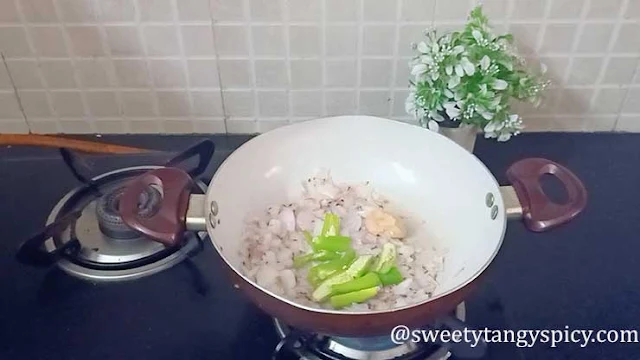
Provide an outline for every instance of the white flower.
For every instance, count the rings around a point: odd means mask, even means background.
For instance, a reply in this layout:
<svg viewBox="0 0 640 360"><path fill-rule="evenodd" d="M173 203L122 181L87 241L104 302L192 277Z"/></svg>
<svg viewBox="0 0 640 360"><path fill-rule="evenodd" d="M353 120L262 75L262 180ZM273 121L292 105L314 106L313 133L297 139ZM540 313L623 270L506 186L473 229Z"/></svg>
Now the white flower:
<svg viewBox="0 0 640 360"><path fill-rule="evenodd" d="M420 119L418 120L422 120L426 117L426 113L425 110L421 108L417 108L415 114L415 118Z"/></svg>
<svg viewBox="0 0 640 360"><path fill-rule="evenodd" d="M417 46L417 50L422 53L426 53L429 52L429 48L427 44L424 42L420 42Z"/></svg>
<svg viewBox="0 0 640 360"><path fill-rule="evenodd" d="M449 102L444 104L444 109L445 107L446 112L450 119L457 119L460 114L460 109L457 108L455 102Z"/></svg>
<svg viewBox="0 0 640 360"><path fill-rule="evenodd" d="M460 84L460 77L456 76L452 76L449 80L447 86L449 89L453 89L458 85Z"/></svg>
<svg viewBox="0 0 640 360"><path fill-rule="evenodd" d="M458 55L464 52L465 50L465 48L461 45L456 45L452 50L452 54L454 55Z"/></svg>
<svg viewBox="0 0 640 360"><path fill-rule="evenodd" d="M494 138L498 136L497 133L499 133L505 125L502 122L498 121L492 121L485 125L485 126L483 130L485 134L485 138Z"/></svg>
<svg viewBox="0 0 640 360"><path fill-rule="evenodd" d="M427 66L424 64L417 64L415 65L414 65L411 71L411 74L414 76L418 76L424 73L426 73L427 69Z"/></svg>
<svg viewBox="0 0 640 360"><path fill-rule="evenodd" d="M521 118L516 114L510 114L506 119L502 120L494 120L485 125L484 129L484 133L485 138L497 138L497 141L503 142L509 140L513 136L519 134L523 127Z"/></svg>
<svg viewBox="0 0 640 360"><path fill-rule="evenodd" d="M514 70L513 69L513 65L512 62L503 62L505 61L499 63L504 66L510 71Z"/></svg>
<svg viewBox="0 0 640 360"><path fill-rule="evenodd" d="M481 43L483 38L482 39L482 35L479 30L474 29L472 32L472 35L478 43Z"/></svg>
<svg viewBox="0 0 640 360"><path fill-rule="evenodd" d="M496 79L492 85L494 89L499 90L503 90L507 88L508 84L506 81L500 79Z"/></svg>
<svg viewBox="0 0 640 360"><path fill-rule="evenodd" d="M447 102L443 104L443 106L446 110L448 108L455 107L457 105L456 102Z"/></svg>
<svg viewBox="0 0 640 360"><path fill-rule="evenodd" d="M481 116L487 120L489 120L493 119L493 114L486 110L484 107L478 106L476 109L476 110Z"/></svg>
<svg viewBox="0 0 640 360"><path fill-rule="evenodd" d="M434 111L430 111L428 115L428 117L436 121L441 122L439 121L444 121L444 117L436 112Z"/></svg>
<svg viewBox="0 0 640 360"><path fill-rule="evenodd" d="M453 70L453 66L451 65L447 65L445 69L446 74L450 76L451 74L452 76Z"/></svg>
<svg viewBox="0 0 640 360"><path fill-rule="evenodd" d="M437 122L433 120L429 120L431 121L428 121L427 126L428 129L437 133L439 132L439 126Z"/></svg>
<svg viewBox="0 0 640 360"><path fill-rule="evenodd" d="M424 55L420 56L420 61L424 63L429 65L433 65L434 63L434 62L433 58L429 55Z"/></svg>
<svg viewBox="0 0 640 360"><path fill-rule="evenodd" d="M463 77L464 75L464 71L461 65L459 64L458 63L455 67L455 71L457 76L459 77Z"/></svg>
<svg viewBox="0 0 640 360"><path fill-rule="evenodd" d="M480 62L480 66L483 71L485 71L489 68L490 62L490 60L488 56L486 55L484 55Z"/></svg>
<svg viewBox="0 0 640 360"><path fill-rule="evenodd" d="M448 98L454 98L454 94L451 90L447 89L446 90L445 88L444 93Z"/></svg>
<svg viewBox="0 0 640 360"><path fill-rule="evenodd" d="M416 115L416 106L415 93L411 92L410 92L405 101L405 109L406 113L407 113L414 116Z"/></svg>
<svg viewBox="0 0 640 360"><path fill-rule="evenodd" d="M467 75L472 76L475 72L475 66L471 63L467 57L463 57L461 60L461 64L464 70L467 74Z"/></svg>

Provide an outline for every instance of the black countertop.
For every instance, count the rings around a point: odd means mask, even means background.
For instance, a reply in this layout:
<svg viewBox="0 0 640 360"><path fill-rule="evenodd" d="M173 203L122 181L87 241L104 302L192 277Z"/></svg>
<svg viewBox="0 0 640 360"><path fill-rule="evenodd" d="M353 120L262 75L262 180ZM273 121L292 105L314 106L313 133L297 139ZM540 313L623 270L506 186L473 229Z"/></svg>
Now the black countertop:
<svg viewBox="0 0 640 360"><path fill-rule="evenodd" d="M51 209L62 196L78 184L66 168L55 149L0 148L0 200L3 206L0 220L0 359L268 359L277 341L270 319L234 290L221 272L221 264L210 245L193 259L209 290L204 294L197 293L192 268L180 265L159 274L131 282L112 284L95 284L69 277L55 267L47 270L22 266L13 259L19 243L42 227ZM505 144L479 139L475 152L501 183L506 183L505 171L509 164L524 157L546 157L569 167L582 179L589 192L589 203L586 211L571 223L547 233L531 233L519 222L510 222L503 246L475 296L467 302L469 324L480 328L543 329L640 329L640 291L637 260L640 253L640 213L638 209L640 170L640 134L581 134L539 133L522 135ZM537 344L532 348L517 348L513 345L490 346L489 359L640 359L640 344L631 344L589 344L585 349L576 344L559 344L554 349L547 344ZM199 136L104 136L102 140L145 147L177 151L203 138ZM133 156L90 156L86 164L96 174L127 166L163 162L165 155L137 155ZM204 178L209 178L227 155L249 137L212 137L219 148Z"/></svg>

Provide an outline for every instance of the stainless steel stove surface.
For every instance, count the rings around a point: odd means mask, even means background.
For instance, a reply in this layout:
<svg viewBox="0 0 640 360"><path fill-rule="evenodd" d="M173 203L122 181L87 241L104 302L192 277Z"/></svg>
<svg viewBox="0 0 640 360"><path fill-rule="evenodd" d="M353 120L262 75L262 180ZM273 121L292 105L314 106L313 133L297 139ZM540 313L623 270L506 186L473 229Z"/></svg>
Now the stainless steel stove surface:
<svg viewBox="0 0 640 360"><path fill-rule="evenodd" d="M270 359L281 338L275 328L273 319L262 312L231 284L223 273L223 263L209 242L204 240L202 250L155 274L125 281L97 281L70 275L61 265L39 268L21 264L16 259L16 250L23 241L42 229L53 210L63 197L81 184L65 165L58 151L28 148L1 148L0 153L0 201L2 205L0 257L0 359L23 360L192 359ZM511 162L527 156L545 156L564 164L579 174L590 192L590 203L584 215L557 231L541 234L528 233L520 223L509 224L503 247L473 296L465 300L466 321L471 327L495 329L552 329L570 325L574 328L633 329L640 324L640 292L637 287L636 260L640 245L634 234L640 233L637 210L639 168L635 159L640 158L639 137L574 134L525 134L504 145L479 139L475 152L501 182L504 171ZM509 360L559 360L632 359L640 352L639 344L599 344L582 349L578 345L564 344L555 348L541 343L530 349L517 348L512 344L488 344L486 359ZM95 239L100 252L81 254L86 261L110 262L121 254L101 239L105 233L115 241L137 243L132 234L103 231L95 232L99 211L110 209L109 199L87 200L86 219L80 221L99 237L78 239L88 245ZM129 167L163 165L168 158L163 153L131 156L94 155L83 157L92 177ZM131 136L102 139L137 146L179 151L202 139L198 137ZM248 137L212 137L217 148L211 163L202 177L204 185L222 161ZM156 244L145 244L131 254L142 258L157 251ZM294 354L283 354L281 358L300 358ZM94 206L106 206L103 210L90 209Z"/></svg>

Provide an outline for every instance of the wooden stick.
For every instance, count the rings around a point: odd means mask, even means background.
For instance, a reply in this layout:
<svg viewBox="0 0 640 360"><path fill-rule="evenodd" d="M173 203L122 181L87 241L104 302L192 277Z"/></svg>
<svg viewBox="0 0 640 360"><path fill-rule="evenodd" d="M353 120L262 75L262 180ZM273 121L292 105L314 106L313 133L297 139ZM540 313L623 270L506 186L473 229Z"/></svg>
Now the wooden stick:
<svg viewBox="0 0 640 360"><path fill-rule="evenodd" d="M61 148L62 147L73 150L91 153L126 154L145 153L154 151L148 149L91 141L74 139L70 138L44 135L30 134L0 134L0 145L18 145L37 146Z"/></svg>

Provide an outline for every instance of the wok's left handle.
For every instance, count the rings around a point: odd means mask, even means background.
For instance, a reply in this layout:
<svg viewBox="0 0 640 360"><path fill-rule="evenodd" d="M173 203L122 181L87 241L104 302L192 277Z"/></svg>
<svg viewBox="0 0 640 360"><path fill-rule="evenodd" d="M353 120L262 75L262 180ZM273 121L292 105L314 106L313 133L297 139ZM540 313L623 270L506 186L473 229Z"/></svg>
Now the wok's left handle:
<svg viewBox="0 0 640 360"><path fill-rule="evenodd" d="M510 166L506 174L514 189L521 206L525 224L530 230L538 232L545 231L570 221L583 211L587 203L587 192L582 182L575 174L565 167L550 160L539 158L529 158L518 161ZM545 173L556 177L563 184L568 196L568 201L563 204L554 203L543 191L540 179Z"/></svg>
<svg viewBox="0 0 640 360"><path fill-rule="evenodd" d="M133 229L169 247L179 244L185 229L185 223L192 181L191 177L185 171L175 168L160 168L146 173L138 177L128 184L120 198L119 211L124 223ZM155 186L162 195L162 199L157 210L148 217L142 217L138 212L139 198L145 189L150 186Z"/></svg>

